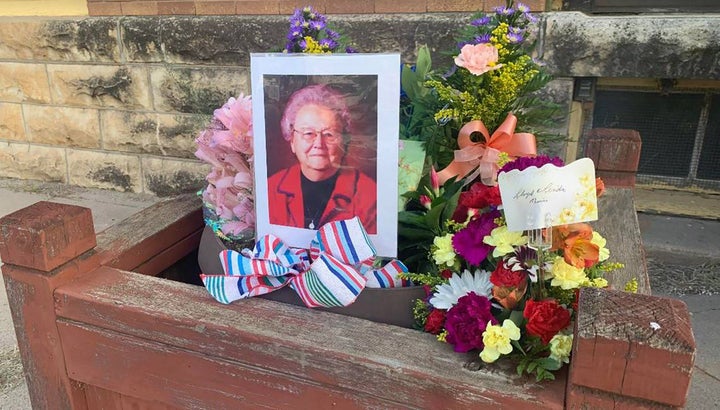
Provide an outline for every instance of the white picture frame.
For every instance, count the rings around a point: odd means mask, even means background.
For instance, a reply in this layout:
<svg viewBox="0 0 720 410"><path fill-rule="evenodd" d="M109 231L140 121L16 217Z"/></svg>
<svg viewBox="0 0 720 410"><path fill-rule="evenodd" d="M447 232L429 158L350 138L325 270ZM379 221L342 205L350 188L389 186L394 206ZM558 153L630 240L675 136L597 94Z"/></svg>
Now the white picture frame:
<svg viewBox="0 0 720 410"><path fill-rule="evenodd" d="M254 167L255 182L256 236L274 234L290 246L307 248L316 233L315 218L306 217L302 226L294 203L288 190L277 188L278 174L291 175L293 161L301 163L300 155L295 158L290 140L301 133L279 125L290 95L310 85L323 84L342 93L348 102L352 125L347 133L348 137L340 169L345 171L337 177L338 182L352 171L356 181L360 177L363 181L372 180L376 186L370 191L371 183L356 185L368 188L362 192L358 189L349 201L352 207L365 216L374 191L375 201L375 226L370 222L364 223L369 236L379 256L392 257L397 255L398 146L399 134L400 54L310 54L253 53L251 57L251 83L253 107ZM282 205L290 219L279 224ZM327 203L337 203L336 190L333 190ZM336 184L336 189L349 187L349 184ZM292 191L301 189L294 184ZM320 131L310 135L320 136ZM337 215L349 215L343 211Z"/></svg>

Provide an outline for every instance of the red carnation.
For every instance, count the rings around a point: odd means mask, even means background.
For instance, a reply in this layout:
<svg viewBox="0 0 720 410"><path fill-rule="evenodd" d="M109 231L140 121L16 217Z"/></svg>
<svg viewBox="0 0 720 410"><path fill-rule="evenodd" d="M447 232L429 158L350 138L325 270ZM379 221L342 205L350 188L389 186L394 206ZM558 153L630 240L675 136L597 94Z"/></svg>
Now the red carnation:
<svg viewBox="0 0 720 410"><path fill-rule="evenodd" d="M501 196L498 186L488 186L479 182L474 184L473 184L469 190L461 193L458 199L458 204L454 213L452 219L458 222L464 222L467 218L469 209L475 209L477 210L492 206L496 207L501 204Z"/></svg>
<svg viewBox="0 0 720 410"><path fill-rule="evenodd" d="M432 334L439 334L443 329L445 323L446 311L442 309L435 309L431 311L427 318L424 328L425 331Z"/></svg>
<svg viewBox="0 0 720 410"><path fill-rule="evenodd" d="M527 278L527 274L525 270L513 271L506 266L504 262L500 262L490 276L490 282L497 287L516 288Z"/></svg>
<svg viewBox="0 0 720 410"><path fill-rule="evenodd" d="M526 328L529 334L540 337L543 343L547 345L553 337L561 330L567 327L570 323L570 312L559 304L553 299L539 301L529 300L526 303L523 315L528 321Z"/></svg>

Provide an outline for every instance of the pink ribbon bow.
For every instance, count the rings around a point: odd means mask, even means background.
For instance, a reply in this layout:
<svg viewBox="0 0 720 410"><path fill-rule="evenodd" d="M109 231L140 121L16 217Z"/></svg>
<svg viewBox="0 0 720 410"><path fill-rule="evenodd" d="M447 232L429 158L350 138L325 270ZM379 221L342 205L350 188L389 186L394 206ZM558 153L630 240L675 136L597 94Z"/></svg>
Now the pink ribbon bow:
<svg viewBox="0 0 720 410"><path fill-rule="evenodd" d="M458 135L458 144L460 149L455 151L454 160L444 169L438 173L439 180L442 184L452 177L456 176L460 179L469 174L472 170L476 169L468 180L473 180L479 175L484 184L492 186L496 184L496 179L499 168L497 164L500 152L505 152L512 157L535 156L537 152L535 136L529 133L514 133L518 118L510 112L507 117L491 136L482 121L478 120L470 121L461 128ZM471 137L474 132L478 132L483 136L484 141L474 142Z"/></svg>

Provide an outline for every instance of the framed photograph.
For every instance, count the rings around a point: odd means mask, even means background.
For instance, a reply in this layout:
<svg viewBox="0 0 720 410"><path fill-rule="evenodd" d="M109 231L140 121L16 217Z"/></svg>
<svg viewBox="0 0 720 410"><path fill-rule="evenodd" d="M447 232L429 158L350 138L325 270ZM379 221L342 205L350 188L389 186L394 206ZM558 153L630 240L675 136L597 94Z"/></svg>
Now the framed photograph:
<svg viewBox="0 0 720 410"><path fill-rule="evenodd" d="M255 196L257 235L274 234L291 246L308 247L318 228L328 222L358 217L363 225L380 256L395 257L397 252L398 152L399 126L400 54L344 54L320 55L271 53L251 55L251 70L253 110Z"/></svg>

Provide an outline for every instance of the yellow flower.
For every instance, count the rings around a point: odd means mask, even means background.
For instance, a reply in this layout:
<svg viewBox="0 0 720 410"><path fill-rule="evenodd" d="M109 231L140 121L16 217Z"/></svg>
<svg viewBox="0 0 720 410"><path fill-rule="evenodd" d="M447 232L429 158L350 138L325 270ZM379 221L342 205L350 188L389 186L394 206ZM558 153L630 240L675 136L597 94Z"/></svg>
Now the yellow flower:
<svg viewBox="0 0 720 410"><path fill-rule="evenodd" d="M638 282L636 278L633 278L625 284L624 290L627 292L632 293L637 293L638 289Z"/></svg>
<svg viewBox="0 0 720 410"><path fill-rule="evenodd" d="M502 325L488 325L483 334L484 349L480 354L480 358L487 363L491 363L497 360L501 354L509 354L512 350L511 340L520 340L520 330L510 319L505 319Z"/></svg>
<svg viewBox="0 0 720 410"><path fill-rule="evenodd" d="M604 288L608 286L608 281L604 278L596 278L592 280L592 286L598 288Z"/></svg>
<svg viewBox="0 0 720 410"><path fill-rule="evenodd" d="M553 278L550 285L560 287L565 290L578 288L582 284L588 281L584 271L582 268L578 268L565 262L564 258L560 256L556 256L553 262L552 268L551 270Z"/></svg>
<svg viewBox="0 0 720 410"><path fill-rule="evenodd" d="M601 236L598 232L594 231L590 242L598 246L599 250L599 257L598 261L604 261L609 258L610 252L606 247L606 239Z"/></svg>
<svg viewBox="0 0 720 410"><path fill-rule="evenodd" d="M444 330L442 332L437 335L436 334L436 339L441 342L446 343L447 332L448 331Z"/></svg>
<svg viewBox="0 0 720 410"><path fill-rule="evenodd" d="M453 234L446 234L445 236L439 237L435 237L433 244L433 249L432 256L436 264L439 266L445 265L449 267L454 266L456 255L452 243Z"/></svg>
<svg viewBox="0 0 720 410"><path fill-rule="evenodd" d="M514 246L519 246L527 243L527 237L523 236L522 232L514 232L508 230L507 226L501 226L492 230L490 235L483 237L483 243L496 247L493 251L493 257L500 257L509 253L514 252Z"/></svg>
<svg viewBox="0 0 720 410"><path fill-rule="evenodd" d="M573 335L568 335L556 334L549 342L551 352L550 357L555 359L561 362L569 363L569 357L572 349Z"/></svg>

